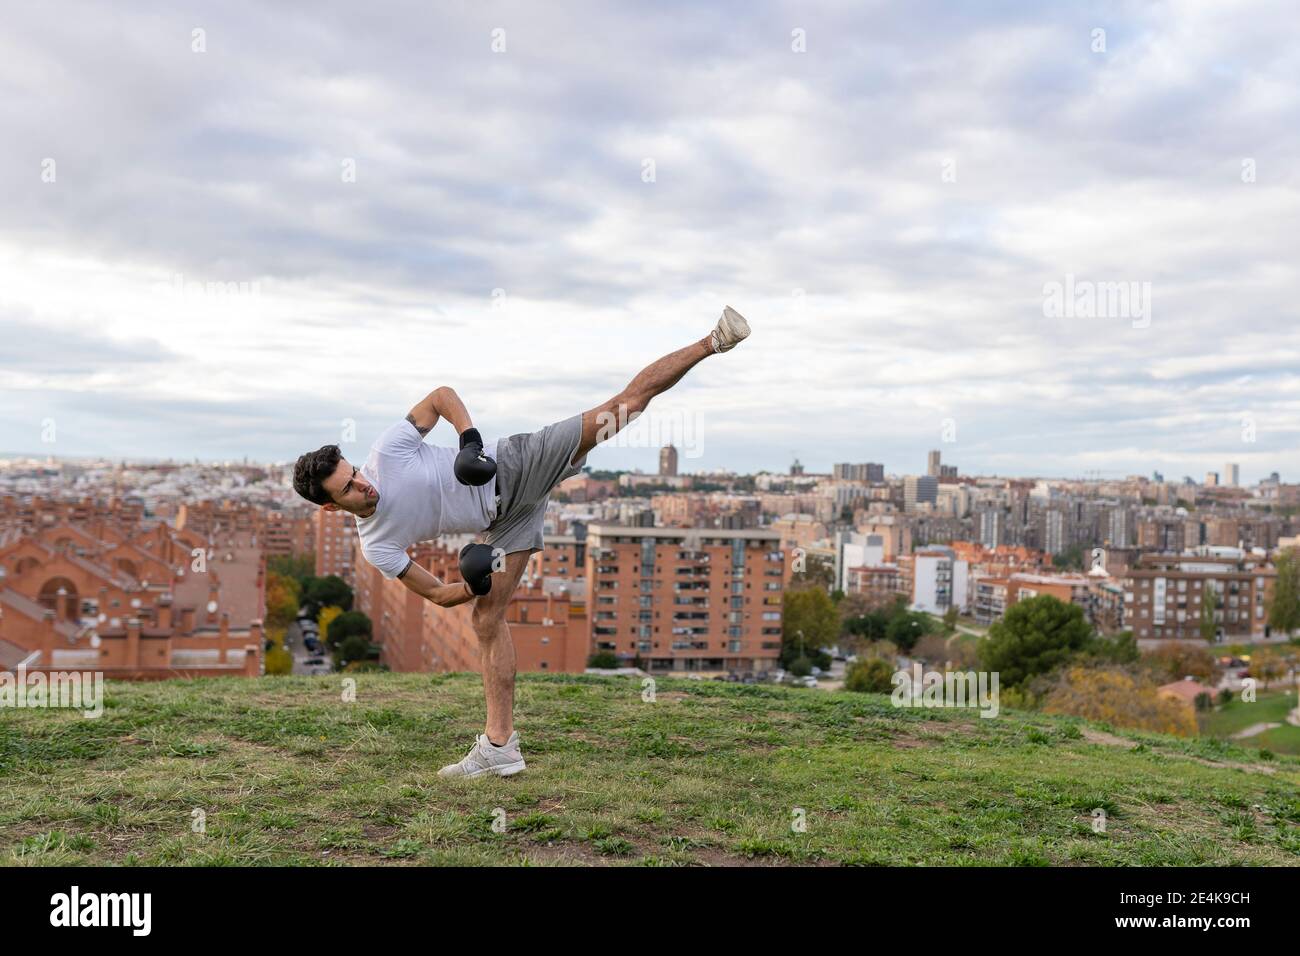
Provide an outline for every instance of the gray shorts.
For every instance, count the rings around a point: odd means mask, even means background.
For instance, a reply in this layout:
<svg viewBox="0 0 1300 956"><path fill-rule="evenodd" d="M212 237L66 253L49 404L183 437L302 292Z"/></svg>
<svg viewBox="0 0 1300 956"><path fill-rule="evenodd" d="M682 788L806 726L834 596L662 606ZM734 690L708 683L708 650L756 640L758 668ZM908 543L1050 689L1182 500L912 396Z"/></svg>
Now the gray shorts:
<svg viewBox="0 0 1300 956"><path fill-rule="evenodd" d="M497 493L500 501L497 516L486 530L485 541L495 548L500 548L507 554L520 551L539 551L543 549L543 531L545 514L550 492L560 481L581 473L586 456L575 464L569 464L581 440L581 416L579 414L531 433L521 433L497 441Z"/></svg>

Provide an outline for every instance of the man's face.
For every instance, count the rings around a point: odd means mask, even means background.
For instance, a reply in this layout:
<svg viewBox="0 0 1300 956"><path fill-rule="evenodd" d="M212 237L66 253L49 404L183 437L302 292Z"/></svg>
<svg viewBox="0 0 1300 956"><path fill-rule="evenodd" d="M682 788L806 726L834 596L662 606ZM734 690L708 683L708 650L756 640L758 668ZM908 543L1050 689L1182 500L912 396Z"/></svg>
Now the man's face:
<svg viewBox="0 0 1300 956"><path fill-rule="evenodd" d="M361 473L358 469L345 459L341 459L333 474L321 484L331 497L333 501L322 506L325 510L341 510L357 515L366 516L373 513L379 499L379 492Z"/></svg>

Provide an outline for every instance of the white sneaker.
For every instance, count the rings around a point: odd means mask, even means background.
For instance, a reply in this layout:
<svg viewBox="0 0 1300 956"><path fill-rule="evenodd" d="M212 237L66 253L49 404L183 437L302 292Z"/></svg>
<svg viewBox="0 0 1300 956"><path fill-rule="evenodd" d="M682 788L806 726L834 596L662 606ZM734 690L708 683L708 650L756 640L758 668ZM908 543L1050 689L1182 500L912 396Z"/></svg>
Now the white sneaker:
<svg viewBox="0 0 1300 956"><path fill-rule="evenodd" d="M478 735L475 744L461 761L445 766L438 771L439 777L460 777L471 778L487 774L509 776L523 771L526 765L520 749L517 731L512 733L505 744L499 747L492 744L486 734Z"/></svg>
<svg viewBox="0 0 1300 956"><path fill-rule="evenodd" d="M715 353L725 352L730 350L750 335L750 326L743 316L727 305L715 329L711 334L712 347Z"/></svg>

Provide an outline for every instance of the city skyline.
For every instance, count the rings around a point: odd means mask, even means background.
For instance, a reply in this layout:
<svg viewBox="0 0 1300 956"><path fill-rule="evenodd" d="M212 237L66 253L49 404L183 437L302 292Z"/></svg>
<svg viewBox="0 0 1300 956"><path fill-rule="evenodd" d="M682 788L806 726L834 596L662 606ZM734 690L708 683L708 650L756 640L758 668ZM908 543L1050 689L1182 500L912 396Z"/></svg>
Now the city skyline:
<svg viewBox="0 0 1300 956"><path fill-rule="evenodd" d="M1225 466L1237 463L1225 462L1220 468L1207 470L1204 475L1164 475L1157 471L1123 473L1110 470L1094 470L1078 475L1054 475L1043 473L1018 474L980 473L958 468L959 478L1056 481L1069 482L1108 482L1136 478L1167 483L1183 483L1190 478L1196 485L1204 485L1209 475L1214 474L1219 485L1249 487L1268 481L1275 473L1281 482L1286 483L1287 475L1274 471L1252 481L1240 480L1234 485L1227 480ZM282 468L293 465L292 460L260 460L247 455L236 458L160 458L144 456L62 456L49 454L0 451L0 464L27 461L49 461L79 465L94 463L123 464L130 466L156 467L161 465L213 467L249 467ZM867 462L833 462L824 469L810 467L799 459L800 476L791 476L789 467L761 468L751 471L722 467L712 471L701 469L678 469L682 475L768 475L794 477L821 476L835 478L835 467L845 464L861 465ZM658 473L659 453L665 445L648 450L656 457L652 468L639 462L627 467L586 466L593 472L614 472L653 475ZM890 468L887 463L875 463L884 466L884 478L897 480L912 476L923 476L926 469L898 470ZM944 461L944 468L952 464Z"/></svg>

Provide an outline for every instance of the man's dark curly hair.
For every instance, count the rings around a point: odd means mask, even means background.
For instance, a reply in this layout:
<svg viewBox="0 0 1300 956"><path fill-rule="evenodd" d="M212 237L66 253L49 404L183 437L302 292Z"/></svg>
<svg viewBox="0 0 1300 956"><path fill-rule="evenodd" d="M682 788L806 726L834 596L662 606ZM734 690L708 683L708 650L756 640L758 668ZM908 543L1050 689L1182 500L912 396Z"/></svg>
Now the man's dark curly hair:
<svg viewBox="0 0 1300 956"><path fill-rule="evenodd" d="M323 505L332 502L330 494L323 488L322 482L331 476L336 469L342 457L339 446L331 444L301 455L295 464L293 482L294 489L304 498L318 505Z"/></svg>

